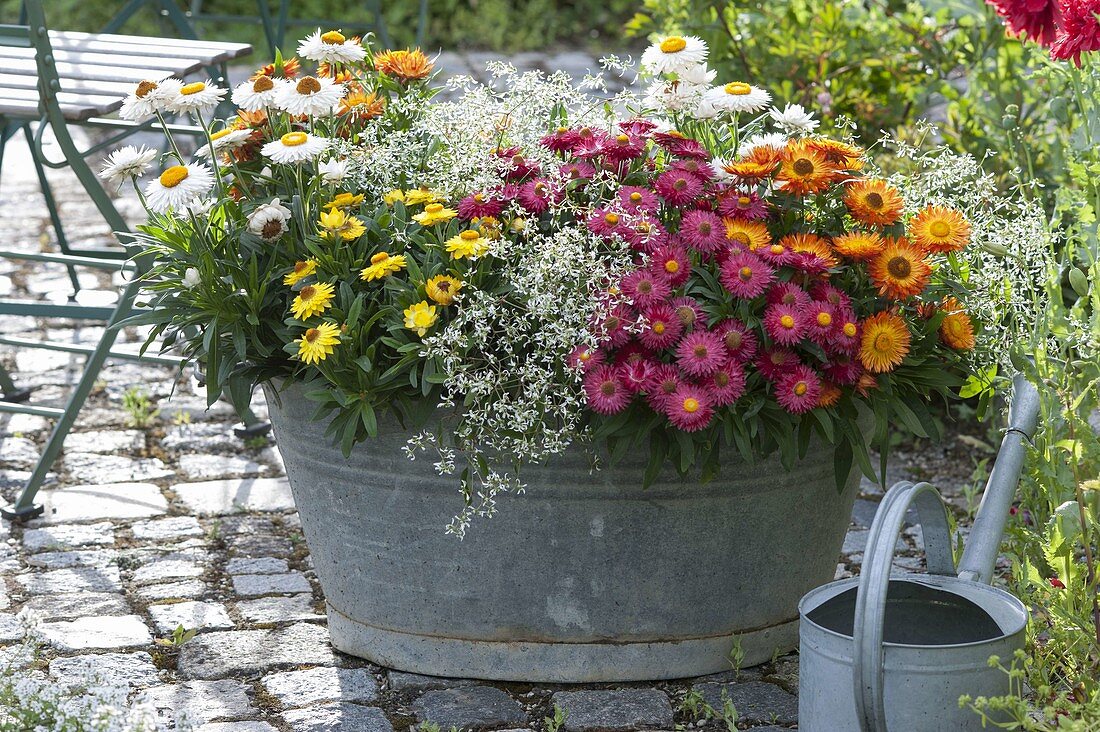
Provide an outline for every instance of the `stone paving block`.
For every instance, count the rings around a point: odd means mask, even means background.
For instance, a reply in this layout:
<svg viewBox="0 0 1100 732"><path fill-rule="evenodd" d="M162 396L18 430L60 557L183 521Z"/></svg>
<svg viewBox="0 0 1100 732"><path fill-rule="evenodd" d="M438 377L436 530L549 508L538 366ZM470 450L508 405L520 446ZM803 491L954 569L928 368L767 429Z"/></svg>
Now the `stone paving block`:
<svg viewBox="0 0 1100 732"><path fill-rule="evenodd" d="M190 724L201 724L217 720L233 720L255 715L255 711L248 700L245 684L231 679L186 681L180 684L159 686L148 690L145 698L156 707L162 718L183 720Z"/></svg>
<svg viewBox="0 0 1100 732"><path fill-rule="evenodd" d="M846 534L841 551L845 555L857 553L862 553L866 548L869 537L870 531L862 529L851 530ZM908 547L903 540L899 538L896 544L896 551L902 552L907 550Z"/></svg>
<svg viewBox="0 0 1100 732"><path fill-rule="evenodd" d="M378 696L378 682L368 670L360 668L356 669L318 667L310 669L271 674L263 678L262 683L267 692L278 699L284 708L304 707L321 702L335 701L367 703L374 702Z"/></svg>
<svg viewBox="0 0 1100 732"><path fill-rule="evenodd" d="M673 710L666 694L656 689L621 689L617 690L588 690L572 692L558 692L553 695L551 702L559 706L568 713L565 724L567 732L586 732L594 730L672 729L673 721Z"/></svg>
<svg viewBox="0 0 1100 732"><path fill-rule="evenodd" d="M29 555L25 561L29 566L50 569L57 569L83 567L102 568L113 564L118 560L119 554L116 550L74 550L55 552L50 551Z"/></svg>
<svg viewBox="0 0 1100 732"><path fill-rule="evenodd" d="M431 722L446 730L453 726L460 729L501 727L507 725L520 725L526 723L528 717L520 704L503 690L488 686L474 686L426 692L411 705L418 722Z"/></svg>
<svg viewBox="0 0 1100 732"><path fill-rule="evenodd" d="M52 423L44 418L39 416L20 414L5 414L0 417L0 434L20 436L39 433L49 429Z"/></svg>
<svg viewBox="0 0 1100 732"><path fill-rule="evenodd" d="M94 568L81 567L55 570L44 572L18 575L14 578L30 595L40 595L56 593L68 593L89 591L94 592L115 592L123 590L119 570L115 565L106 567Z"/></svg>
<svg viewBox="0 0 1100 732"><path fill-rule="evenodd" d="M40 620L45 621L74 619L78 617L87 616L125 615L132 612L123 595L111 593L85 592L74 592L72 593L42 595L31 597L24 605L24 610L31 612Z"/></svg>
<svg viewBox="0 0 1100 732"><path fill-rule="evenodd" d="M34 552L50 549L69 549L92 545L109 546L115 543L113 525L108 521L94 524L82 525L67 525L47 526L43 528L34 528L25 530L23 536L23 545L27 551Z"/></svg>
<svg viewBox="0 0 1100 732"><path fill-rule="evenodd" d="M283 574L237 575L232 576L233 589L236 594L247 597L252 597L273 594L293 594L311 592L311 586L307 578L301 573L296 571Z"/></svg>
<svg viewBox="0 0 1100 732"><path fill-rule="evenodd" d="M109 477L100 485L83 485L44 491L39 494L46 510L40 521L51 524L109 519L121 519L144 518L163 514L167 511L168 503L157 486L147 483L130 483L124 482L112 483Z"/></svg>
<svg viewBox="0 0 1100 732"><path fill-rule="evenodd" d="M302 665L335 665L336 657L331 647L327 629L312 624L300 623L285 628L270 630L248 630L215 632L199 635L182 647L178 662L178 671L185 678L212 679L237 674L252 674L281 667L296 667Z"/></svg>
<svg viewBox="0 0 1100 732"><path fill-rule="evenodd" d="M36 443L29 439L23 437L7 436L0 436L0 463L11 467L23 469L32 469L38 461L40 451Z"/></svg>
<svg viewBox="0 0 1100 732"><path fill-rule="evenodd" d="M255 475L262 474L271 470L266 466L249 459L233 456L206 454L186 454L179 457L179 472L186 478L192 480L205 480L240 475Z"/></svg>
<svg viewBox="0 0 1100 732"><path fill-rule="evenodd" d="M0 613L0 644L12 643L22 640L25 634L25 629L23 624L16 616L6 613Z"/></svg>
<svg viewBox="0 0 1100 732"><path fill-rule="evenodd" d="M40 623L38 630L53 648L63 652L69 652L90 649L102 649L106 650L145 646L151 644L153 640L149 630L140 617L135 615L124 615L120 616L98 616L84 617L71 621Z"/></svg>
<svg viewBox="0 0 1100 732"><path fill-rule="evenodd" d="M234 435L231 424L220 420L211 422L198 422L168 427L161 443L165 450L184 452L236 452L241 449L242 441ZM173 398L161 407L164 414L175 414L177 411L196 416L195 410L189 400ZM200 418L230 416L232 412L231 408L222 409L222 402L218 402L208 414L201 408L196 413Z"/></svg>
<svg viewBox="0 0 1100 732"><path fill-rule="evenodd" d="M283 712L282 716L294 732L393 732L393 727L381 709L346 703L336 703Z"/></svg>
<svg viewBox="0 0 1100 732"><path fill-rule="evenodd" d="M203 530L197 519L191 516L181 516L137 522L132 527L134 539L141 540L163 541L203 536Z"/></svg>
<svg viewBox="0 0 1100 732"><path fill-rule="evenodd" d="M699 684L693 687L711 707L719 710L723 707L722 692L725 691L737 711L739 721L775 723L787 725L797 723L798 715L798 701L796 697L776 685L761 681L748 681L750 682L725 684L713 683Z"/></svg>
<svg viewBox="0 0 1100 732"><path fill-rule="evenodd" d="M189 579L200 577L204 574L205 568L193 561L174 557L157 559L141 565L134 571L133 580L138 585L153 584L170 580Z"/></svg>
<svg viewBox="0 0 1100 732"><path fill-rule="evenodd" d="M207 593L207 586L203 581L191 579L177 582L160 583L137 588L136 593L147 602L152 602L164 600L201 597Z"/></svg>
<svg viewBox="0 0 1100 732"><path fill-rule="evenodd" d="M294 544L287 538L270 534L255 534L234 538L229 547L229 554L233 557L255 558L269 556L289 557L294 551Z"/></svg>
<svg viewBox="0 0 1100 732"><path fill-rule="evenodd" d="M156 632L163 636L169 635L178 627L182 625L186 630L221 630L232 629L234 625L228 614L224 605L216 603L188 601L184 602L149 606L148 611L153 621Z"/></svg>
<svg viewBox="0 0 1100 732"><path fill-rule="evenodd" d="M259 721L238 721L234 722L213 722L200 725L196 727L192 728L191 732L278 732L278 730L267 722Z"/></svg>
<svg viewBox="0 0 1100 732"><path fill-rule="evenodd" d="M62 464L73 480L84 484L95 485L104 485L116 482L139 482L174 477L176 471L170 470L159 458L134 458L118 455L105 455L93 453L66 452Z"/></svg>
<svg viewBox="0 0 1100 732"><path fill-rule="evenodd" d="M134 653L107 653L57 658L49 662L49 673L59 684L69 687L85 686L88 682L97 680L116 687L126 685L132 689L148 687L160 683L158 671L149 653L143 652Z"/></svg>
<svg viewBox="0 0 1100 732"><path fill-rule="evenodd" d="M285 478L248 478L175 484L172 489L191 512L201 515L222 515L245 511L282 511L294 509L294 505L289 485Z"/></svg>
<svg viewBox="0 0 1100 732"><path fill-rule="evenodd" d="M429 676L393 670L389 670L387 674L390 689L400 692L407 691L420 691L438 689L456 688L479 685L481 682L471 679L460 679Z"/></svg>
<svg viewBox="0 0 1100 732"><path fill-rule="evenodd" d="M66 452L85 453L103 453L110 454L142 451L145 447L145 433L138 430L93 430L95 431L73 432L66 437L65 444Z"/></svg>
<svg viewBox="0 0 1100 732"><path fill-rule="evenodd" d="M256 558L233 558L226 564L226 572L232 575L247 575L278 574L287 573L289 569L286 559L271 557L260 557Z"/></svg>
<svg viewBox="0 0 1100 732"><path fill-rule="evenodd" d="M258 624L324 619L323 615L317 614L313 608L313 594L299 594L288 597L264 597L252 600L241 601L236 604L236 610L245 621Z"/></svg>

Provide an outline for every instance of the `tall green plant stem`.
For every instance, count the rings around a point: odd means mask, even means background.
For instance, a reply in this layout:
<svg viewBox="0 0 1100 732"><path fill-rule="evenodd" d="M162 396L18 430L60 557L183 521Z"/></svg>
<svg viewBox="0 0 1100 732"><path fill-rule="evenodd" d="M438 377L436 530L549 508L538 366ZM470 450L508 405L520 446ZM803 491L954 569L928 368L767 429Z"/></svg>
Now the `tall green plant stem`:
<svg viewBox="0 0 1100 732"><path fill-rule="evenodd" d="M1085 508L1085 501L1079 464L1071 452L1070 467L1073 475L1075 495L1082 535L1082 539L1087 571L1085 588L1090 597L1096 643L1100 646L1100 599L1097 592L1097 579L1092 551L1088 519ZM1065 411L1071 445L1076 445L1075 411L1070 393L1063 391L1061 395L1063 402L1062 406Z"/></svg>

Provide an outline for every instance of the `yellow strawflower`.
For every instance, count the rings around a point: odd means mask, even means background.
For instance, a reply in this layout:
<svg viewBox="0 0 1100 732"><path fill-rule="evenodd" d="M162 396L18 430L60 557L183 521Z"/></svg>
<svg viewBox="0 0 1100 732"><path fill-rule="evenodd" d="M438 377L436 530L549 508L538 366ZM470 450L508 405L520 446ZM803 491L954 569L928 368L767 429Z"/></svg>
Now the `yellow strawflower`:
<svg viewBox="0 0 1100 732"><path fill-rule="evenodd" d="M383 195L383 200L386 205L391 206L398 201L405 202L405 192L400 189L394 189Z"/></svg>
<svg viewBox="0 0 1100 732"><path fill-rule="evenodd" d="M313 259L296 262L292 271L285 275L283 279L283 284L291 286L308 277L315 273L317 269L317 261Z"/></svg>
<svg viewBox="0 0 1100 732"><path fill-rule="evenodd" d="M478 230L470 229L463 232L445 242L446 250L456 259L476 257L483 256L489 249L489 240L482 236Z"/></svg>
<svg viewBox="0 0 1100 732"><path fill-rule="evenodd" d="M370 265L361 270L360 278L369 282L400 271L405 268L407 264L405 255L391 255L386 252L379 252L372 256Z"/></svg>
<svg viewBox="0 0 1100 732"><path fill-rule="evenodd" d="M426 301L422 301L411 306L403 311L405 319L404 324L405 328L416 331L419 336L423 337L427 331L438 319L437 308Z"/></svg>
<svg viewBox="0 0 1100 732"><path fill-rule="evenodd" d="M356 216L347 214L343 209L334 208L320 214L319 226L332 235L337 236L346 241L350 241L359 238L365 231L365 224Z"/></svg>
<svg viewBox="0 0 1100 732"><path fill-rule="evenodd" d="M333 354L333 346L339 343L339 327L332 323L322 323L316 327L308 329L301 338L294 341L299 345L298 358L306 364L316 364L326 359L328 355Z"/></svg>
<svg viewBox="0 0 1100 732"><path fill-rule="evenodd" d="M330 304L334 296L334 285L325 283L304 286L295 298L291 305L291 311L296 319L303 320L323 312Z"/></svg>
<svg viewBox="0 0 1100 732"><path fill-rule="evenodd" d="M364 194L354 194L345 192L339 194L326 204L324 208L329 210L349 208L360 205L365 198Z"/></svg>
<svg viewBox="0 0 1100 732"><path fill-rule="evenodd" d="M428 188L423 186L417 189L411 189L404 192L404 203L409 206L421 204L430 204L441 200L441 196Z"/></svg>
<svg viewBox="0 0 1100 732"><path fill-rule="evenodd" d="M448 275L439 275L428 280L426 284L426 292L429 298L440 304L445 306L453 303L456 296L463 286L463 282L459 279Z"/></svg>
<svg viewBox="0 0 1100 732"><path fill-rule="evenodd" d="M425 227L448 221L458 215L455 209L446 208L443 204L435 203L430 203L425 207L424 211L412 217L415 221ZM406 203L408 203L408 194L406 194Z"/></svg>

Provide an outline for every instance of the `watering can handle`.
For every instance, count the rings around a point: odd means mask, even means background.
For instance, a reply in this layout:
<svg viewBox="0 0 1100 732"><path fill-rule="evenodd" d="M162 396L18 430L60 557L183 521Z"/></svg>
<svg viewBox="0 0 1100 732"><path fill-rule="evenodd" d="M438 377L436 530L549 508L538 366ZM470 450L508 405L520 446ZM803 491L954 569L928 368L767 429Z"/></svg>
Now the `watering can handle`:
<svg viewBox="0 0 1100 732"><path fill-rule="evenodd" d="M951 538L945 505L936 489L928 483L914 484L903 480L889 490L878 508L869 535L857 592L853 637L854 647L853 670L857 716L862 732L887 732L883 686L884 627L889 581L896 544L908 509L915 504L922 530L928 573L953 576L955 571L951 545Z"/></svg>

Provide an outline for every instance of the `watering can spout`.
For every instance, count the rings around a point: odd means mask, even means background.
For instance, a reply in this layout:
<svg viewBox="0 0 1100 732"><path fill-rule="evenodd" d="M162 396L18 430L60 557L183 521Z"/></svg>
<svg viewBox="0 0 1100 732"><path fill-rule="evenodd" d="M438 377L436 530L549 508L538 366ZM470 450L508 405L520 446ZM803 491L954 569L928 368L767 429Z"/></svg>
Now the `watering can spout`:
<svg viewBox="0 0 1100 732"><path fill-rule="evenodd" d="M986 583L991 582L992 576L1004 529L1015 494L1016 488L1026 455L1026 444L1034 437L1040 405L1038 391L1024 376L1017 374L1013 382L1013 394L1009 411L1009 425L992 469L958 569L958 575L961 579Z"/></svg>

